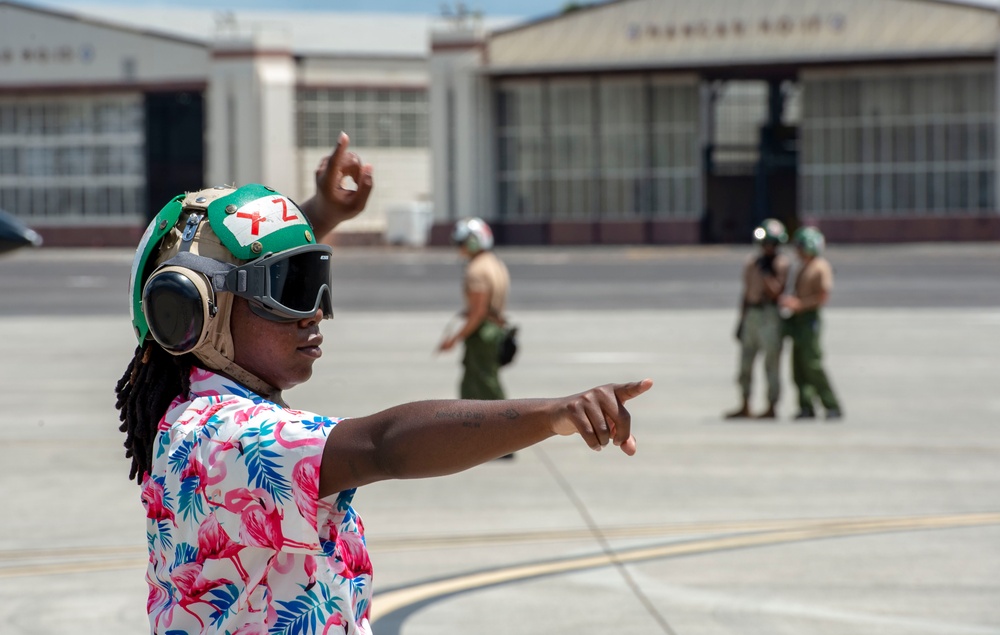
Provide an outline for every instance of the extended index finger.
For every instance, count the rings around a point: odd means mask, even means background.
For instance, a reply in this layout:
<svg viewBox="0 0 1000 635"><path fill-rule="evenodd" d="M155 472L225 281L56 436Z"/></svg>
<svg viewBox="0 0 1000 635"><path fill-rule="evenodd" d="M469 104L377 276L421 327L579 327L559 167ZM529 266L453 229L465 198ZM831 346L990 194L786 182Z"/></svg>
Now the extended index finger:
<svg viewBox="0 0 1000 635"><path fill-rule="evenodd" d="M620 403L624 403L648 391L653 385L653 381L648 378L638 382L634 382L623 384L614 385L614 392L616 397Z"/></svg>
<svg viewBox="0 0 1000 635"><path fill-rule="evenodd" d="M615 385L613 391L615 395L617 410L612 416L614 426L613 435L614 445L623 447L628 454L634 454L634 439L631 444L631 452L628 451L629 441L632 437L631 432L631 416L624 404L629 400L644 393L652 387L652 379L645 379L641 381Z"/></svg>
<svg viewBox="0 0 1000 635"><path fill-rule="evenodd" d="M347 151L349 144L349 137L345 132L341 131L334 149L330 156L326 159L323 168L321 178L325 180L335 179L337 170L343 156Z"/></svg>

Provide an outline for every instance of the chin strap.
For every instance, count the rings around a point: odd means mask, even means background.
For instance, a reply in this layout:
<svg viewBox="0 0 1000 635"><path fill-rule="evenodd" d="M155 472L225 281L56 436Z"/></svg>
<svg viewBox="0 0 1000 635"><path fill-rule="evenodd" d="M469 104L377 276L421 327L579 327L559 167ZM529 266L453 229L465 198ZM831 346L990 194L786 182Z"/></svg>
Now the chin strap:
<svg viewBox="0 0 1000 635"><path fill-rule="evenodd" d="M218 310L210 325L210 330L203 344L193 352L198 359L205 364L208 369L223 373L258 394L269 399L280 393L278 389L270 385L234 362L234 347L230 327L231 310L234 297L231 293L221 293L216 296ZM277 403L284 405L279 399Z"/></svg>

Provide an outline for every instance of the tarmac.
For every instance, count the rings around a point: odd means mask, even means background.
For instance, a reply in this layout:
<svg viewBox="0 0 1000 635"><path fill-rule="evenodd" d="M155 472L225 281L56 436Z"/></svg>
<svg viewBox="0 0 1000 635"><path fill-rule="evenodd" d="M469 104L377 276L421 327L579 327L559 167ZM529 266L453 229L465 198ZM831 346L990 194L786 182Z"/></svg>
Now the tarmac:
<svg viewBox="0 0 1000 635"><path fill-rule="evenodd" d="M777 421L724 422L721 413L736 405L734 309L518 311L522 345L515 363L501 375L511 397L566 395L595 385L651 377L655 388L630 403L639 453L630 458L612 448L593 453L577 438L558 438L460 474L444 478L376 483L358 490L354 505L364 520L375 571L373 611L375 635L533 634L1000 635L1000 308L830 308L825 315L826 364L846 411L843 421L798 423L786 351L783 396ZM134 347L127 316L1 315L0 386L0 632L4 635L121 635L147 632L144 515L121 447L112 389ZM286 394L293 406L335 416L363 415L405 401L454 396L459 377L458 354L431 354L451 311L346 311L324 326L326 344L312 381ZM759 368L756 405L763 403Z"/></svg>

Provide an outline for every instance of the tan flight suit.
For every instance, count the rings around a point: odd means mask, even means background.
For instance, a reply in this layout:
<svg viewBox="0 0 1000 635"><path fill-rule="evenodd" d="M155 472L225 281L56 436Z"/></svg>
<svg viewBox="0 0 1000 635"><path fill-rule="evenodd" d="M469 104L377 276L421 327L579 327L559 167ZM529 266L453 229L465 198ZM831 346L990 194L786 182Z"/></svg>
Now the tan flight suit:
<svg viewBox="0 0 1000 635"><path fill-rule="evenodd" d="M489 297L489 310L486 318L477 330L465 340L465 350L463 358L464 373L460 388L460 397L464 399L504 399L505 395L499 380L498 350L503 336L504 313L510 286L509 272L503 262L491 251L482 251L473 256L466 267L463 285L464 292L488 293Z"/></svg>
<svg viewBox="0 0 1000 635"><path fill-rule="evenodd" d="M814 415L814 402L818 398L828 413L840 413L840 405L822 365L820 299L823 292L829 293L833 286L833 272L830 264L824 257L816 256L801 269L795 281L794 294L805 307L788 319L787 330L793 341L792 356L793 381L797 384L800 412L805 415Z"/></svg>
<svg viewBox="0 0 1000 635"><path fill-rule="evenodd" d="M741 348L738 381L745 403L751 395L753 365L758 353L764 352L764 367L767 380L769 404L773 405L778 402L780 395L780 362L783 334L783 325L776 302L765 290L765 276L774 276L782 291L786 284L791 264L790 259L778 252L769 265L766 261L766 255L760 254L750 257L745 265L743 275L745 308L740 327L740 338Z"/></svg>

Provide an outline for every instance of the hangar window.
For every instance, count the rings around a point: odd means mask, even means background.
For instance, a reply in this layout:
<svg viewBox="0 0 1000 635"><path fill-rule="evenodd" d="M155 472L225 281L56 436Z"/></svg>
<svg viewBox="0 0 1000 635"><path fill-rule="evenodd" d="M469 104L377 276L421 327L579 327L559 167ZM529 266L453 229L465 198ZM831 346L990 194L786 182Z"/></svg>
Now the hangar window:
<svg viewBox="0 0 1000 635"><path fill-rule="evenodd" d="M550 174L551 172L552 217L567 219L592 217L597 199L597 188L594 178L597 165L596 144L593 134L595 123L595 105L592 98L592 89L590 80L555 80L550 83L551 151Z"/></svg>
<svg viewBox="0 0 1000 635"><path fill-rule="evenodd" d="M378 147L421 148L429 145L427 93L424 88L378 89L346 88L300 88L297 92L297 135L299 148L328 148L335 145L340 131L346 131L351 137L352 145L358 147Z"/></svg>
<svg viewBox="0 0 1000 635"><path fill-rule="evenodd" d="M804 214L818 217L861 216L881 217L975 212L995 209L995 78L990 67L965 66L946 70L931 68L896 69L885 72L870 71L847 75L820 73L804 77L803 151L800 178Z"/></svg>
<svg viewBox="0 0 1000 635"><path fill-rule="evenodd" d="M132 222L146 213L145 192L144 115L142 96L138 94L83 97L77 96L0 97L0 206L35 223L94 220Z"/></svg>
<svg viewBox="0 0 1000 635"><path fill-rule="evenodd" d="M508 220L670 218L693 218L699 215L698 83L651 75L619 76L594 75L575 78L511 79L498 82L496 91L497 179L500 217Z"/></svg>
<svg viewBox="0 0 1000 635"><path fill-rule="evenodd" d="M497 102L499 122L497 143L499 158L498 184L501 214L510 219L539 220L548 217L550 208L551 178L547 171L546 158L549 151L543 128L543 91L540 81L506 82L498 91ZM579 213L589 213L586 209Z"/></svg>

